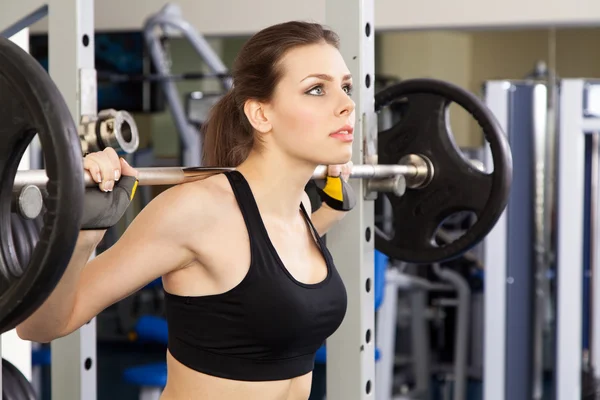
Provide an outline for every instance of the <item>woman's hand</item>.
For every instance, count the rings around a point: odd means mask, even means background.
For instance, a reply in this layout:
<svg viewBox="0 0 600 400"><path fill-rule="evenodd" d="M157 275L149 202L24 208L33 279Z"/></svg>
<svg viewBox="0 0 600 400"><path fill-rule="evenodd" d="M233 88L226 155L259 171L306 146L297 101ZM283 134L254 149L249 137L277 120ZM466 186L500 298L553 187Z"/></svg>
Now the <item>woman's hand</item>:
<svg viewBox="0 0 600 400"><path fill-rule="evenodd" d="M119 221L133 199L138 183L138 171L129 165L123 158L119 158L114 148L107 148L102 151L89 154L84 159L84 169L98 185L100 191L94 188L86 188L84 200L81 230L94 230L103 231L111 227Z"/></svg>
<svg viewBox="0 0 600 400"><path fill-rule="evenodd" d="M335 177L340 176L346 182L348 182L353 166L353 162L349 161L348 163L344 164L333 165L329 165L328 168L327 175Z"/></svg>
<svg viewBox="0 0 600 400"><path fill-rule="evenodd" d="M130 176L137 177L139 172L129 165L124 159L119 157L115 150L111 147L107 147L102 151L91 153L85 156L83 164L84 168L90 175L95 182L98 183L100 189L105 192L109 192L113 190L115 182L119 180L121 176Z"/></svg>
<svg viewBox="0 0 600 400"><path fill-rule="evenodd" d="M315 181L318 194L320 195L322 201L329 207L334 210L344 212L350 211L356 205L356 197L350 184L347 183L351 173L353 165L351 161L347 163L339 165L328 165L327 176L324 180L319 180Z"/></svg>

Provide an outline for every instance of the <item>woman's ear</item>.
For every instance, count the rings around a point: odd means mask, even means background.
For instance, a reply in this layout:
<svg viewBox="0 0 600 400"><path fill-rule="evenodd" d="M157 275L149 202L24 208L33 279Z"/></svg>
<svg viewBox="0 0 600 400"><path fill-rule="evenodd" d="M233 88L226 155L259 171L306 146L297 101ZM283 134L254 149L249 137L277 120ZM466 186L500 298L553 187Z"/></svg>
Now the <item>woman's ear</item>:
<svg viewBox="0 0 600 400"><path fill-rule="evenodd" d="M255 100L247 100L244 105L244 112L247 116L248 120L255 130L261 133L267 133L271 131L272 125L268 118L266 113L264 104L259 102Z"/></svg>

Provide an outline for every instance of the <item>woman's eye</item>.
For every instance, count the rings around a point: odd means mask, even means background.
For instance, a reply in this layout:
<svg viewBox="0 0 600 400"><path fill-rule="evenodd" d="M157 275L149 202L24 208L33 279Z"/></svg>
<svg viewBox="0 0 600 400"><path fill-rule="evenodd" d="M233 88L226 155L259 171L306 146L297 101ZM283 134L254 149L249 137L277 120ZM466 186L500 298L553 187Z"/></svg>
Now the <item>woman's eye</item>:
<svg viewBox="0 0 600 400"><path fill-rule="evenodd" d="M314 95L322 95L323 93L322 87L318 86L309 90L308 93Z"/></svg>
<svg viewBox="0 0 600 400"><path fill-rule="evenodd" d="M316 86L308 91L307 94L315 95L320 96L324 94L323 87L321 86ZM345 85L344 84L343 89L346 93L346 94L351 95L352 93L352 85Z"/></svg>

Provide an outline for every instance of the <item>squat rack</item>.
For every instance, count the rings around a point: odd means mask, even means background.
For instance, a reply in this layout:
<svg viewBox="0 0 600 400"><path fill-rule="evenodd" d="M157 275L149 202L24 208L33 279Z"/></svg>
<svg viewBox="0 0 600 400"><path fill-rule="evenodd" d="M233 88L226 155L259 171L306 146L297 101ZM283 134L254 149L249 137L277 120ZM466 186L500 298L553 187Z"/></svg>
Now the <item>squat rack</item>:
<svg viewBox="0 0 600 400"><path fill-rule="evenodd" d="M374 199L367 197L366 180L352 180L353 189L359 194L355 210L327 234L328 246L338 266L348 292L348 308L345 320L338 330L327 342L327 398L334 400L360 400L374 397L375 355L373 274L374 266ZM0 36L11 36L47 16L49 37L49 73L65 100L77 124L83 117L97 117L97 85L94 50L94 0L47 0L42 4L35 0L25 0L11 3L5 16L20 18L15 22L0 19ZM354 78L356 88L353 98L356 103L356 116L355 137L352 160L354 164L372 163L377 160L377 120L374 108L374 75L375 69L374 52L374 0L326 0L326 14L325 23L341 36L341 51ZM97 396L96 349L96 325L93 319L80 329L51 343L51 391L53 399L70 400L95 400Z"/></svg>
<svg viewBox="0 0 600 400"><path fill-rule="evenodd" d="M564 80L561 85L561 125L559 131L562 137L557 175L559 181L569 182L568 190L559 190L557 217L560 228L557 265L558 275L557 371L555 388L558 400L578 398L581 388L579 377L581 366L581 298L573 293L581 293L583 269L579 267L583 260L582 233L584 222L583 199L583 183L584 136L600 130L600 112L590 112L592 103L596 103L599 83L579 80ZM343 324L327 343L327 398L334 400L362 400L375 397L374 326L374 307L373 286L374 232L374 207L372 199L357 195L357 208L327 234L328 245L348 290L348 311ZM65 0L57 1L21 0L4 6L0 21L0 36L11 36L47 15L49 23L49 73L64 97L75 121L97 114L97 85L94 61L94 0ZM356 122L353 163L366 164L376 161L377 141L377 117L373 109L374 87L374 0L326 0L326 24L341 35L341 51L355 80ZM507 327L515 314L507 305L507 296L516 277L510 273L506 249L511 208L510 203L507 211L486 240L486 306L484 398L488 400L505 400L511 370L509 354L516 332ZM94 319L73 334L52 342L52 398L64 400L95 400L97 396L96 365L96 326ZM506 128L509 124L509 86L504 82L491 82L487 87L487 103ZM367 193L366 182L352 179L351 183L356 193ZM594 346L591 355L594 365L600 364L600 346ZM600 320L600 296L594 298L594 320ZM600 288L600 274L594 274L593 287ZM5 20L16 16L20 18L16 23ZM529 393L515 389L521 395L529 397ZM600 337L594 337L594 343L600 343ZM593 224L600 224L596 215ZM564 160L582 160L568 163ZM600 336L600 329L593 333Z"/></svg>

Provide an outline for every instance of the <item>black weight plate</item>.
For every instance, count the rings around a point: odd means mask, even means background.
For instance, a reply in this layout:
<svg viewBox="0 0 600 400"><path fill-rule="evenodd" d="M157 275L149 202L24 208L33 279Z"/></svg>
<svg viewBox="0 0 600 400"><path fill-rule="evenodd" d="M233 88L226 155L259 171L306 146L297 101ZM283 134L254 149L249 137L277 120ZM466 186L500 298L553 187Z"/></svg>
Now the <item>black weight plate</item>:
<svg viewBox="0 0 600 400"><path fill-rule="evenodd" d="M31 382L11 363L7 359L2 359L2 400L36 400L37 396Z"/></svg>
<svg viewBox="0 0 600 400"><path fill-rule="evenodd" d="M12 226L13 241L17 254L18 259L21 265L28 265L30 257L39 240L39 233L40 227L38 227L35 219L33 220L25 218L18 214L13 212L11 216L12 222L11 228ZM42 220L39 216L38 219Z"/></svg>
<svg viewBox="0 0 600 400"><path fill-rule="evenodd" d="M38 216L37 218L32 220L21 217L21 222L24 228L25 233L28 237L28 241L33 248L38 244L41 226L38 226L38 220L42 221L42 217Z"/></svg>
<svg viewBox="0 0 600 400"><path fill-rule="evenodd" d="M460 256L484 239L496 223L505 208L509 198L512 176L512 155L505 134L491 111L473 94L448 82L431 79L414 79L400 82L377 93L375 97L375 107L377 112L395 100L404 99L407 104L406 112L394 126L378 134L378 162L382 164L397 164L403 157L411 154L425 156L432 162L434 171L432 180L425 188L410 189L401 197L386 193L393 209L394 235L390 239L377 233L375 244L377 249L393 258L413 263L424 264L447 261ZM464 158L454 141L448 123L448 108L452 102L461 106L474 117L479 124L490 147L493 159L494 171L490 174L479 170ZM472 211L478 219L464 235L445 245L436 245L434 236L444 219L459 211Z"/></svg>
<svg viewBox="0 0 600 400"><path fill-rule="evenodd" d="M35 311L45 300L59 281L69 261L79 233L82 210L82 201L84 193L82 155L76 126L65 102L58 89L47 73L36 60L8 39L0 37L0 121L0 180L0 288L0 334L12 329ZM12 186L19 162L27 146L37 132L41 142L48 181L46 189L44 220L37 245L30 256L29 265L20 264L11 229L11 206Z"/></svg>
<svg viewBox="0 0 600 400"><path fill-rule="evenodd" d="M20 215L16 213L11 213L11 230L13 237L13 244L15 248L20 265L27 265L29 262L29 258L35 246L35 244L31 242L25 227L23 219Z"/></svg>

